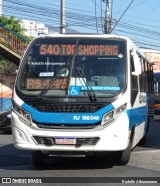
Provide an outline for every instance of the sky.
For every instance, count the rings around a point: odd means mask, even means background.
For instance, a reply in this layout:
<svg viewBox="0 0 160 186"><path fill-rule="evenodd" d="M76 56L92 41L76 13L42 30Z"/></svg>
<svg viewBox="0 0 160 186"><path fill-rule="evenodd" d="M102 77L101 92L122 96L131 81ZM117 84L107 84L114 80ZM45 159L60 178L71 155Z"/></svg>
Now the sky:
<svg viewBox="0 0 160 186"><path fill-rule="evenodd" d="M152 49L160 50L160 0L111 0L111 24L112 34L122 35L129 37L140 47L144 47ZM106 6L106 2L103 2L103 0L65 0L66 22L66 28L73 29L81 33L104 33L104 22ZM9 16L14 15L18 19L23 19L34 20L43 23L52 27L60 28L60 8L61 0L26 0L28 1L20 0L2 0L3 2L2 10L4 15ZM120 18L120 20L117 24L117 22Z"/></svg>

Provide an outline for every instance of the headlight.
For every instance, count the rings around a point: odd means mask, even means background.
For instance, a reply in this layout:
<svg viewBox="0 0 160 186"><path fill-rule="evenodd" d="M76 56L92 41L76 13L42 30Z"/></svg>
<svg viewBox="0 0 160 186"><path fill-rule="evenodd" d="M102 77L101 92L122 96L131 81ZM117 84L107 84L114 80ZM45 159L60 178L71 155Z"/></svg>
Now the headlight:
<svg viewBox="0 0 160 186"><path fill-rule="evenodd" d="M31 117L30 113L29 113L25 110L20 107L14 102L12 104L13 111L16 112L20 120L25 124L30 125L32 120Z"/></svg>
<svg viewBox="0 0 160 186"><path fill-rule="evenodd" d="M117 117L123 112L126 110L127 104L126 102L125 104L124 104L108 113L104 114L102 120L101 124L103 127L107 126L112 123L115 119Z"/></svg>
<svg viewBox="0 0 160 186"><path fill-rule="evenodd" d="M128 103L126 103L122 105L116 109L115 110L115 114L116 116L120 114L126 110L127 104Z"/></svg>
<svg viewBox="0 0 160 186"><path fill-rule="evenodd" d="M114 116L113 118L114 114L114 110L110 112L103 115L103 119L102 120L101 125L105 127L107 125L108 125L114 121Z"/></svg>

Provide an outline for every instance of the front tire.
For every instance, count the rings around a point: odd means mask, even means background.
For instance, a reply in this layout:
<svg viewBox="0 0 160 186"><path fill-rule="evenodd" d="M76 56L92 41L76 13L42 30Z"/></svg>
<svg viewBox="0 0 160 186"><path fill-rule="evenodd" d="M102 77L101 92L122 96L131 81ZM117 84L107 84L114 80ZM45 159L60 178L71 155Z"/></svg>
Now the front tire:
<svg viewBox="0 0 160 186"><path fill-rule="evenodd" d="M41 152L43 151L32 151L32 162L35 167L43 167L44 165L45 159L45 155Z"/></svg>
<svg viewBox="0 0 160 186"><path fill-rule="evenodd" d="M131 143L131 139L128 146L125 150L118 152L118 161L117 165L118 165L122 166L127 164L129 162L131 153L131 148L132 144Z"/></svg>

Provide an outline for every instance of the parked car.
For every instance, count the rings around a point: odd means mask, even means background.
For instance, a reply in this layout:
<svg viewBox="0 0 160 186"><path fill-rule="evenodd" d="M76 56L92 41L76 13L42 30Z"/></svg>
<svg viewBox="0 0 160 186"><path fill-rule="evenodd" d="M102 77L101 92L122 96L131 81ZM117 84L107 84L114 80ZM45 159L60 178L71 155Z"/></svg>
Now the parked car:
<svg viewBox="0 0 160 186"><path fill-rule="evenodd" d="M5 133L11 133L12 129L11 131L11 110L4 110L6 111L1 111L0 114L0 131L3 131Z"/></svg>

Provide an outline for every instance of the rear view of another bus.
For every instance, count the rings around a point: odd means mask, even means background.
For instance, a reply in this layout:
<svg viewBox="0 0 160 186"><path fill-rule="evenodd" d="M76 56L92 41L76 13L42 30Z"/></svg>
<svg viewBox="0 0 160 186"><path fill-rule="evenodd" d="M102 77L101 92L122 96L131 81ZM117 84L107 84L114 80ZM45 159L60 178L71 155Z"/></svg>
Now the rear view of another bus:
<svg viewBox="0 0 160 186"><path fill-rule="evenodd" d="M160 120L160 72L155 72L154 75L155 89L155 99L154 110L155 108L154 116L154 120Z"/></svg>
<svg viewBox="0 0 160 186"><path fill-rule="evenodd" d="M150 60L154 62L153 68L154 76L154 92L155 92L154 96L155 100L154 99L155 103L153 105L154 114L153 112L154 117L154 120L160 120L160 51L156 50L146 49L142 49L142 50L147 57L151 59Z"/></svg>

